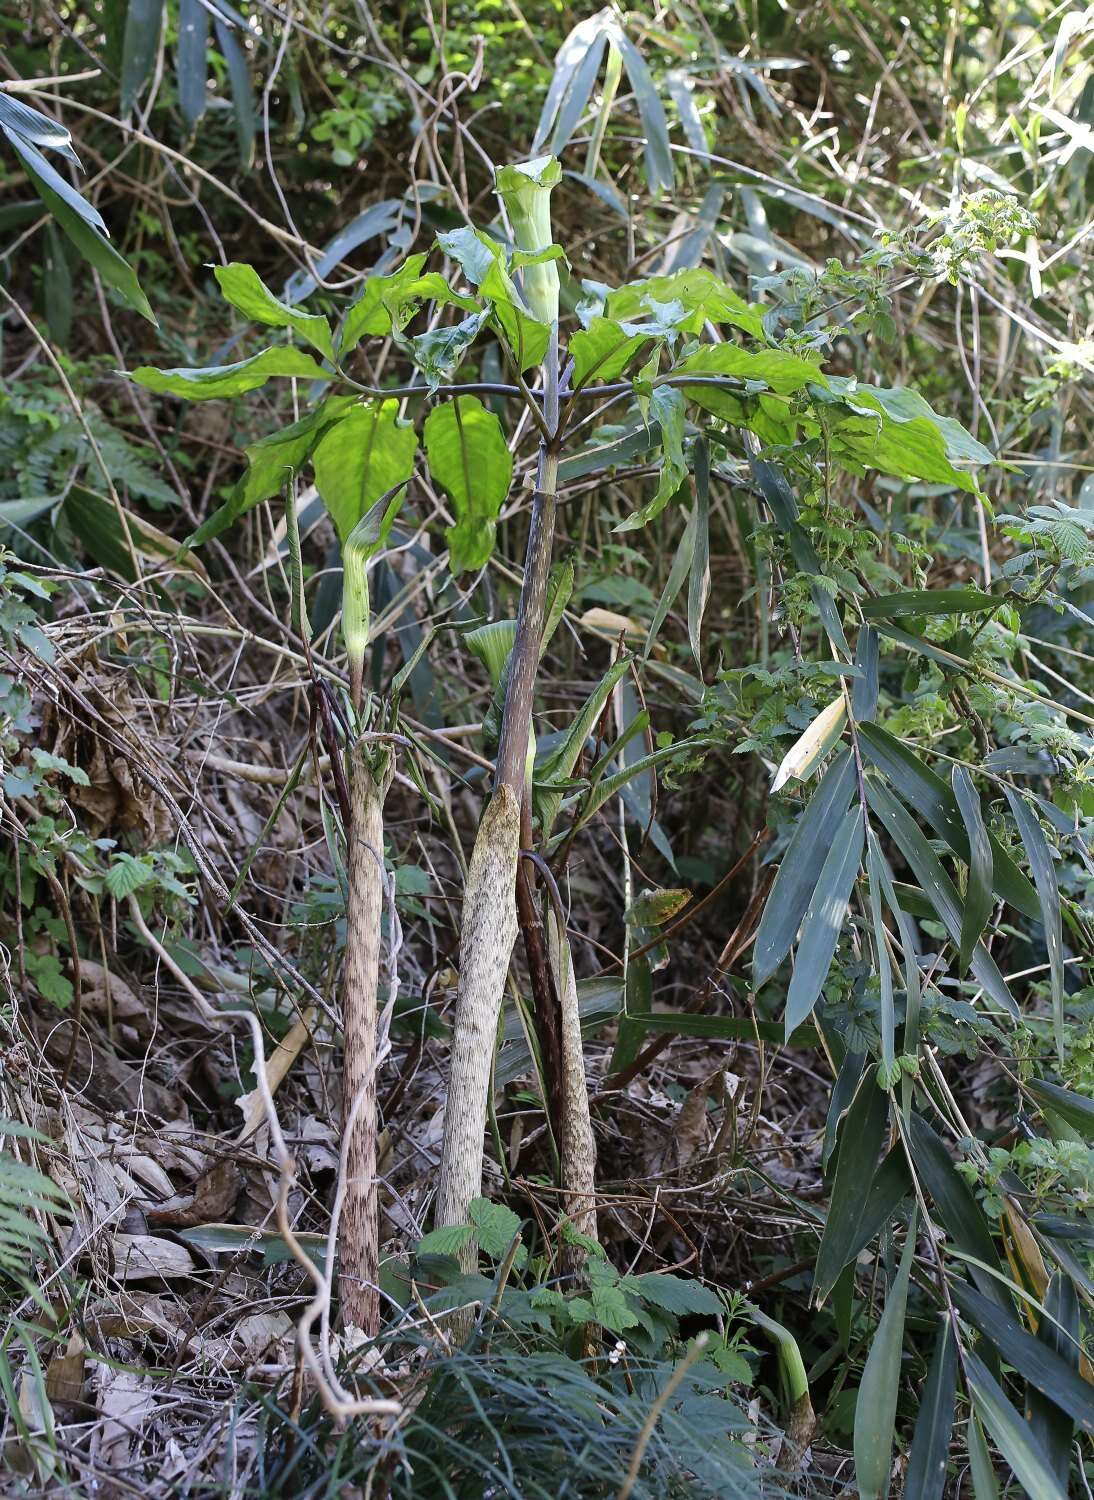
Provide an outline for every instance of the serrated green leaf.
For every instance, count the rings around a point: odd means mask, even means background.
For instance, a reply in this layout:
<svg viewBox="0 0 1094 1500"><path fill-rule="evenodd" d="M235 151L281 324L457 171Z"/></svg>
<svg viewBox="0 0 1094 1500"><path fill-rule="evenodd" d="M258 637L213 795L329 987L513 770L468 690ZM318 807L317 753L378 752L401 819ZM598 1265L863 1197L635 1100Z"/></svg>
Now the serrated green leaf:
<svg viewBox="0 0 1094 1500"><path fill-rule="evenodd" d="M456 1256L475 1236L475 1232L471 1225L451 1225L437 1228L427 1233L418 1243L416 1253L420 1255L433 1255Z"/></svg>
<svg viewBox="0 0 1094 1500"><path fill-rule="evenodd" d="M521 1232L521 1220L515 1212L504 1205L494 1203L484 1198L476 1198L471 1201L468 1212L480 1248L494 1259L500 1259L508 1252L513 1240Z"/></svg>
<svg viewBox="0 0 1094 1500"><path fill-rule="evenodd" d="M647 1304L658 1308L675 1316L717 1316L725 1314L725 1304L716 1292L699 1281L670 1274L645 1273L623 1277L620 1285L638 1296Z"/></svg>

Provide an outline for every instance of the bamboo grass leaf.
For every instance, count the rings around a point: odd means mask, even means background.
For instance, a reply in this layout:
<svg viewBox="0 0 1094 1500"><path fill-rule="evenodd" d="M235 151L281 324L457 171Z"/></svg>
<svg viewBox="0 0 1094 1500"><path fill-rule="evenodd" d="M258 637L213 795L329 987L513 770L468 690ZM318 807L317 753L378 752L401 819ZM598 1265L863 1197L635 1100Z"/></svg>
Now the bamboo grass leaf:
<svg viewBox="0 0 1094 1500"><path fill-rule="evenodd" d="M827 854L805 916L786 1003L785 1026L787 1038L808 1017L821 993L846 919L846 912L852 889L860 869L864 836L863 814L860 806L856 805L847 811Z"/></svg>
<svg viewBox="0 0 1094 1500"><path fill-rule="evenodd" d="M962 974L967 971L976 945L984 931L992 910L993 855L988 833L981 813L980 800L968 772L961 766L954 766L952 774L952 789L964 823L969 847L969 873L960 933L959 962Z"/></svg>
<svg viewBox="0 0 1094 1500"><path fill-rule="evenodd" d="M1039 821L1023 795L1008 786L1004 790L1028 857L1039 902L1049 960L1054 1029L1058 1057L1063 1061L1065 1052L1064 1031L1064 973L1061 901L1055 869L1049 847Z"/></svg>
<svg viewBox="0 0 1094 1500"><path fill-rule="evenodd" d="M965 1374L976 1413L987 1427L1017 1479L1031 1500L1067 1500L1066 1492L1056 1477L1049 1459L1029 1426L1011 1404L983 1362L971 1351L965 1351Z"/></svg>
<svg viewBox="0 0 1094 1500"><path fill-rule="evenodd" d="M888 1493L909 1282L916 1237L916 1216L913 1212L898 1270L889 1291L882 1316L874 1336L864 1369L855 1409L854 1438L855 1471L861 1500L882 1500Z"/></svg>

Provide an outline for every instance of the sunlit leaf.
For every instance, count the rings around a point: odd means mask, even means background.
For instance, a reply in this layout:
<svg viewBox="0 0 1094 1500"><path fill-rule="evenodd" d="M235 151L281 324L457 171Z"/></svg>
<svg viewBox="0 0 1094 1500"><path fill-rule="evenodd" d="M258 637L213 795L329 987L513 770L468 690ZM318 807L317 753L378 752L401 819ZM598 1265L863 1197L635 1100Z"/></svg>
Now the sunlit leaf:
<svg viewBox="0 0 1094 1500"><path fill-rule="evenodd" d="M496 521L512 481L513 462L498 417L473 396L464 396L433 406L426 420L423 434L431 476L450 494L457 523L447 531L452 572L458 573L483 567L493 551Z"/></svg>

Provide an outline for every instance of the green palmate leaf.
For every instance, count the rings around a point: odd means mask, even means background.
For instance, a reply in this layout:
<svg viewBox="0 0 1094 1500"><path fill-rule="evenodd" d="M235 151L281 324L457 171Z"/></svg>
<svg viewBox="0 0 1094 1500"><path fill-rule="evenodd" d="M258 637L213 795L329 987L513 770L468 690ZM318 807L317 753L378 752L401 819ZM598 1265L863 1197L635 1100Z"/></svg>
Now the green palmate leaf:
<svg viewBox="0 0 1094 1500"><path fill-rule="evenodd" d="M994 455L974 438L954 419L938 416L923 398L912 390L859 385L853 377L831 377L827 388L852 412L862 414L835 427L832 437L834 451L854 466L873 467L898 476L948 484L972 493L977 489L975 478L965 469L958 469L955 464L980 465L994 462Z"/></svg>
<svg viewBox="0 0 1094 1500"><path fill-rule="evenodd" d="M990 1432L1017 1479L1031 1500L1067 1500L1066 1492L1055 1475L1050 1460L1031 1430L1011 1404L983 1362L972 1351L965 1351L964 1367L970 1395L978 1415Z"/></svg>
<svg viewBox="0 0 1094 1500"><path fill-rule="evenodd" d="M630 283L607 294L607 310L612 319L632 321L649 313L654 305L679 304L686 314L678 323L682 332L699 335L707 322L736 326L758 338L764 338L764 307L747 302L706 268L690 268L640 281Z"/></svg>
<svg viewBox="0 0 1094 1500"><path fill-rule="evenodd" d="M164 0L128 0L123 40L120 109L122 116L129 114L144 86L152 74L161 38L164 4Z"/></svg>
<svg viewBox="0 0 1094 1500"><path fill-rule="evenodd" d="M626 325L597 315L590 322L588 327L575 333L569 341L567 352L574 362L571 384L575 391L594 379L599 383L617 379L628 365L649 342L649 335L635 330L633 325Z"/></svg>
<svg viewBox="0 0 1094 1500"><path fill-rule="evenodd" d="M962 918L959 949L960 972L966 972L976 945L984 931L992 910L993 855L989 836L982 817L979 797L968 773L963 766L954 766L951 779L953 792L964 824L969 848L969 875Z"/></svg>
<svg viewBox="0 0 1094 1500"><path fill-rule="evenodd" d="M155 326L156 319L131 267L104 237L105 227L100 216L55 170L32 144L7 125L0 125L7 138L19 156L33 186L62 229L83 257L128 304Z"/></svg>
<svg viewBox="0 0 1094 1500"><path fill-rule="evenodd" d="M162 370L150 367L140 367L130 373L130 378L143 387L156 393L174 395L190 401L199 401L237 396L261 387L272 377L295 377L309 379L329 378L311 355L286 345L268 348L242 361L227 365Z"/></svg>
<svg viewBox="0 0 1094 1500"><path fill-rule="evenodd" d="M842 823L854 789L855 778L851 752L847 750L840 753L832 762L798 821L765 905L753 950L753 982L757 988L768 980L789 952L800 927L836 830Z"/></svg>
<svg viewBox="0 0 1094 1500"><path fill-rule="evenodd" d="M1081 1346L1075 1346L1075 1359L1066 1358L1048 1342L1026 1331L1013 1315L959 1279L952 1284L953 1299L960 1311L994 1346L1007 1364L1012 1365L1035 1391L1070 1417L1088 1437L1094 1432L1094 1387L1080 1375L1077 1366ZM1057 1328L1056 1333L1063 1337L1063 1331Z"/></svg>
<svg viewBox="0 0 1094 1500"><path fill-rule="evenodd" d="M216 536L259 503L281 492L287 482L302 470L321 434L354 405L357 398L346 396L330 397L317 409L289 426L271 434L246 448L247 470L235 486L228 500L187 539L187 546L194 547Z"/></svg>
<svg viewBox="0 0 1094 1500"><path fill-rule="evenodd" d="M343 543L363 516L381 497L406 482L413 472L418 440L412 424L399 420L396 399L353 405L326 429L314 448L313 461L316 485Z"/></svg>
<svg viewBox="0 0 1094 1500"><path fill-rule="evenodd" d="M1007 786L1004 790L1029 860L1039 902L1050 966L1050 978L1055 1036L1058 1055L1062 1063L1064 1056L1064 969L1061 901L1052 856L1040 823L1024 796Z"/></svg>
<svg viewBox="0 0 1094 1500"><path fill-rule="evenodd" d="M866 782L868 801L908 862L955 946L960 945L961 907L957 892L926 839L901 803L885 785L870 776ZM983 944L979 942L973 950L971 965L973 976L993 1001L1013 1016L1018 1017L1018 1008L994 960Z"/></svg>
<svg viewBox="0 0 1094 1500"><path fill-rule="evenodd" d="M1077 1131L1084 1140L1094 1142L1094 1101L1080 1094L1045 1080L1033 1079L1028 1084L1029 1091L1040 1104L1062 1119L1068 1126Z"/></svg>
<svg viewBox="0 0 1094 1500"><path fill-rule="evenodd" d="M952 589L900 591L864 601L861 607L863 615L868 619L887 619L959 613L979 613L998 607L1000 599L973 588L950 588Z"/></svg>
<svg viewBox="0 0 1094 1500"><path fill-rule="evenodd" d="M723 415L723 405L717 385L685 384L685 376L721 377L742 382L759 382L781 395L789 395L810 384L824 385L826 379L815 363L784 350L766 349L753 352L729 343L703 347L673 367L671 374L674 381L680 383L689 399L717 415Z"/></svg>
<svg viewBox="0 0 1094 1500"><path fill-rule="evenodd" d="M901 741L876 724L861 726L860 739L864 759L876 766L902 798L923 818L935 837L941 838L958 857L968 864L971 851L964 821L955 796L943 780L932 771ZM989 832L988 837L992 852L992 886L999 895L1026 916L1037 917L1042 915L1037 892L1006 852Z"/></svg>
<svg viewBox="0 0 1094 1500"><path fill-rule="evenodd" d="M430 474L450 494L457 523L447 531L452 572L457 573L483 567L493 551L496 521L511 485L513 462L499 419L474 396L464 396L433 407L425 421L424 438Z"/></svg>
<svg viewBox="0 0 1094 1500"><path fill-rule="evenodd" d="M214 274L225 300L251 320L265 326L291 329L328 359L334 362L334 349L329 325L323 316L305 314L278 300L269 290L251 266L243 263L232 263L226 266L215 266Z"/></svg>
<svg viewBox="0 0 1094 1500"><path fill-rule="evenodd" d="M505 1205L495 1204L484 1198L475 1198L469 1206L469 1216L480 1248L494 1259L499 1259L507 1253L514 1238L521 1232L521 1221L519 1216Z"/></svg>
<svg viewBox="0 0 1094 1500"><path fill-rule="evenodd" d="M884 1311L874 1336L864 1369L855 1409L854 1436L855 1471L861 1500L879 1500L888 1495L908 1288L916 1235L916 1217L913 1213L900 1263L887 1297Z"/></svg>
<svg viewBox="0 0 1094 1500"><path fill-rule="evenodd" d="M471 1225L448 1225L429 1231L418 1243L416 1252L419 1256L426 1255L457 1256L460 1250L470 1243L476 1235Z"/></svg>
<svg viewBox="0 0 1094 1500"><path fill-rule="evenodd" d="M647 1304L678 1317L687 1315L714 1317L725 1314L724 1300L715 1292L699 1281L670 1274L646 1273L621 1277L620 1286L637 1295Z"/></svg>
<svg viewBox="0 0 1094 1500"><path fill-rule="evenodd" d="M921 1116L912 1113L908 1122L911 1159L917 1176L934 1201L942 1224L959 1249L989 1270L973 1263L970 1268L978 1287L1002 1308L1010 1310L1008 1296L998 1277L990 1272L999 1270L999 1262L986 1217L964 1180L957 1171L942 1141Z"/></svg>
<svg viewBox="0 0 1094 1500"><path fill-rule="evenodd" d="M863 1079L842 1125L834 1183L814 1273L813 1296L818 1305L826 1300L844 1268L861 1250L860 1227L865 1216L888 1118L889 1096L878 1086L871 1068Z"/></svg>
<svg viewBox="0 0 1094 1500"><path fill-rule="evenodd" d="M1044 1296L1045 1315L1039 1320L1037 1338L1074 1370L1078 1371L1081 1351L1079 1304L1074 1284L1069 1277L1058 1271L1052 1277ZM1032 1432L1047 1454L1058 1479L1066 1486L1070 1465L1070 1455L1074 1429L1073 1419L1057 1401L1054 1391L1045 1396L1034 1382L1027 1380L1026 1413Z"/></svg>
<svg viewBox="0 0 1094 1500"><path fill-rule="evenodd" d="M787 1038L808 1017L821 993L845 922L847 905L860 868L864 837L863 811L856 805L847 811L828 851L805 915L787 998L784 1024Z"/></svg>
<svg viewBox="0 0 1094 1500"><path fill-rule="evenodd" d="M955 1412L957 1369L957 1346L952 1326L947 1317L940 1328L921 1401L910 1454L905 1486L905 1493L920 1500L943 1500L948 1454Z"/></svg>

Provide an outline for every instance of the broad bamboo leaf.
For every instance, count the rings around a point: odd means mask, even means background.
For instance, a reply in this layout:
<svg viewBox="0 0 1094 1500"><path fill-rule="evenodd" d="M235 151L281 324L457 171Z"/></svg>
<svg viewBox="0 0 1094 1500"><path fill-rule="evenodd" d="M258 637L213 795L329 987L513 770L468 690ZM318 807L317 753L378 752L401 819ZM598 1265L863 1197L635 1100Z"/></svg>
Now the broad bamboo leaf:
<svg viewBox="0 0 1094 1500"><path fill-rule="evenodd" d="M188 130L192 132L207 107L207 50L209 13L201 0L180 0L178 16L178 38L176 50L176 74L179 105Z"/></svg>
<svg viewBox="0 0 1094 1500"><path fill-rule="evenodd" d="M887 1085L891 1087L895 1081L895 1012L892 967L882 913L881 893L883 857L875 835L870 829L867 844L867 862L870 912L873 931L879 982L879 1021L881 1040L882 1065Z"/></svg>
<svg viewBox="0 0 1094 1500"><path fill-rule="evenodd" d="M887 786L873 778L867 778L867 796L870 806L878 815L911 867L955 946L960 944L961 910L957 892L932 849L914 821ZM983 944L979 942L973 952L971 967L974 978L996 1004L1016 1018L1019 1014L1018 1008L994 960Z"/></svg>
<svg viewBox="0 0 1094 1500"><path fill-rule="evenodd" d="M697 518L697 504L691 510L671 565L667 581L650 625L642 653L644 658L648 657L672 606L691 570L695 553Z"/></svg>
<svg viewBox="0 0 1094 1500"><path fill-rule="evenodd" d="M744 1041L756 1039L772 1043L783 1043L786 1039L784 1029L780 1024L747 1017L656 1011L640 1017L641 1025L645 1030L656 1033L664 1032L713 1040L727 1040ZM790 1037L788 1044L802 1048L819 1046L819 1033L813 1025L802 1025Z"/></svg>
<svg viewBox="0 0 1094 1500"><path fill-rule="evenodd" d="M861 1500L879 1500L888 1495L908 1288L916 1235L916 1216L913 1211L900 1263L887 1297L884 1311L874 1336L864 1369L855 1409L854 1436L855 1471Z"/></svg>
<svg viewBox="0 0 1094 1500"><path fill-rule="evenodd" d="M696 503L695 514L696 518L694 558L689 583L688 616L689 641L698 672L702 676L701 645L702 625L710 590L709 547L709 486L710 470L709 447L706 439L701 437L696 440L693 457Z"/></svg>
<svg viewBox="0 0 1094 1500"><path fill-rule="evenodd" d="M955 796L943 780L932 771L900 740L875 724L862 725L861 738L863 756L879 769L892 786L929 826L933 835L942 839L959 858L968 863L970 856L968 837ZM993 865L993 887L1000 896L1025 915L1038 918L1041 912L1036 891L1006 852L989 833Z"/></svg>
<svg viewBox="0 0 1094 1500"><path fill-rule="evenodd" d="M862 1080L841 1128L835 1178L814 1272L813 1299L819 1305L826 1300L844 1268L860 1250L859 1229L866 1212L889 1113L889 1097L879 1086L872 1067Z"/></svg>
<svg viewBox="0 0 1094 1500"><path fill-rule="evenodd" d="M777 793L791 780L806 781L821 760L828 754L842 734L846 719L846 699L841 691L813 720L785 754L776 771L771 788L771 794Z"/></svg>
<svg viewBox="0 0 1094 1500"><path fill-rule="evenodd" d="M81 485L73 485L65 498L63 508L67 522L93 559L103 567L129 580L134 581L133 561L130 550L157 571L164 571L169 561L175 569L188 571L204 578L206 574L204 565L198 558L180 553L177 541L131 510L119 511L111 499Z"/></svg>
<svg viewBox="0 0 1094 1500"><path fill-rule="evenodd" d="M948 1454L955 1412L957 1369L957 1347L952 1326L947 1316L941 1324L921 1401L910 1454L904 1492L921 1500L943 1500Z"/></svg>
<svg viewBox="0 0 1094 1500"><path fill-rule="evenodd" d="M800 927L827 853L846 812L855 784L854 766L848 749L837 756L824 775L798 822L782 860L761 918L753 951L753 984L757 989L769 979L789 952Z"/></svg>
<svg viewBox="0 0 1094 1500"><path fill-rule="evenodd" d="M335 358L330 328L325 317L319 314L310 315L298 312L275 297L250 265L241 263L214 267L214 274L225 300L252 321L267 326L291 329L333 363Z"/></svg>
<svg viewBox="0 0 1094 1500"><path fill-rule="evenodd" d="M9 93L0 92L0 126L7 127L22 139L40 150L53 150L78 167L82 164L72 146L70 133L63 125L41 113Z"/></svg>
<svg viewBox="0 0 1094 1500"><path fill-rule="evenodd" d="M988 834L982 815L979 797L968 773L963 766L954 766L951 779L953 792L963 821L969 848L969 875L962 918L959 949L960 973L966 973L974 949L982 935L992 911L993 854Z"/></svg>
<svg viewBox="0 0 1094 1500"><path fill-rule="evenodd" d="M131 267L104 237L106 231L102 218L56 171L32 144L7 125L0 125L9 141L19 156L33 186L62 229L80 253L121 296L128 304L155 326L156 319Z"/></svg>
<svg viewBox="0 0 1094 1500"><path fill-rule="evenodd" d="M1066 1491L1055 1476L1050 1460L1031 1430L1011 1404L983 1362L971 1351L966 1351L964 1358L965 1373L975 1410L991 1434L1017 1479L1031 1500L1067 1500Z"/></svg>
<svg viewBox="0 0 1094 1500"><path fill-rule="evenodd" d="M899 591L864 601L861 606L863 615L868 619L890 619L959 613L979 613L999 607L1000 598L973 588L949 588L951 589Z"/></svg>
<svg viewBox="0 0 1094 1500"><path fill-rule="evenodd" d="M852 713L857 724L872 721L876 712L879 692L879 642L877 632L869 626L864 626L860 632L856 645L854 663L860 674L854 681L852 692Z"/></svg>
<svg viewBox="0 0 1094 1500"><path fill-rule="evenodd" d="M1022 795L1007 785L1004 790L1029 860L1040 905L1040 912L1050 964L1050 979L1055 1037L1058 1056L1062 1063L1064 1056L1064 972L1061 900L1052 857L1038 818Z"/></svg>
<svg viewBox="0 0 1094 1500"><path fill-rule="evenodd" d="M863 809L856 805L848 810L827 854L805 916L786 1003L785 1026L787 1038L808 1017L821 993L845 922L848 902L860 868L864 836Z"/></svg>
<svg viewBox="0 0 1094 1500"><path fill-rule="evenodd" d="M967 1449L974 1500L999 1500L999 1482L979 1417L974 1410L970 1414L967 1424Z"/></svg>
<svg viewBox="0 0 1094 1500"><path fill-rule="evenodd" d="M143 387L156 393L174 395L190 401L221 399L243 394L263 386L270 377L295 377L307 379L329 378L311 355L286 344L268 348L248 358L229 365L160 370L152 367L139 367L130 373L130 378Z"/></svg>
<svg viewBox="0 0 1094 1500"><path fill-rule="evenodd" d="M1074 1091L1041 1079L1032 1079L1027 1086L1030 1092L1039 1103L1057 1115L1069 1126L1078 1132L1084 1140L1094 1142L1094 1101Z"/></svg>
<svg viewBox="0 0 1094 1500"><path fill-rule="evenodd" d="M543 149L554 126L565 97L572 86L575 74L589 52L603 35L603 13L597 13L577 24L569 33L556 54L554 71L541 112L532 145L533 154Z"/></svg>
<svg viewBox="0 0 1094 1500"><path fill-rule="evenodd" d="M474 396L464 396L432 407L424 425L424 439L431 476L450 494L457 523L447 531L452 572L458 573L483 567L493 551L497 519L512 482L513 461L499 419Z"/></svg>
<svg viewBox="0 0 1094 1500"><path fill-rule="evenodd" d="M256 129L255 101L246 53L236 35L219 17L215 17L214 22L218 48L226 62L232 94L232 103L241 162L245 170L253 164Z"/></svg>
<svg viewBox="0 0 1094 1500"><path fill-rule="evenodd" d="M671 190L674 184L674 172L665 111L644 59L613 16L605 22L605 29L620 55L637 103L645 142L645 157L647 181L652 194L657 198L663 189Z"/></svg>
<svg viewBox="0 0 1094 1500"><path fill-rule="evenodd" d="M400 421L396 399L355 405L325 430L314 450L313 461L316 485L343 543L362 517L382 496L408 480L413 472L418 440L412 424Z"/></svg>
<svg viewBox="0 0 1094 1500"><path fill-rule="evenodd" d="M913 1113L908 1122L912 1161L916 1175L935 1202L942 1225L961 1251L995 1271L1000 1270L999 1261L985 1215L964 1180L957 1171L941 1139L921 1116ZM1010 1312L1011 1306L1008 1295L997 1276L973 1264L970 1271L979 1289L1002 1309Z"/></svg>
<svg viewBox="0 0 1094 1500"><path fill-rule="evenodd" d="M1025 1379L1028 1385L1069 1415L1085 1434L1094 1434L1094 1388L1078 1374L1077 1361L1064 1358L1050 1343L1027 1332L1013 1315L960 1279L951 1284L951 1294L958 1309L994 1346L1007 1364L1012 1365Z"/></svg>
<svg viewBox="0 0 1094 1500"><path fill-rule="evenodd" d="M123 42L120 102L120 111L123 118L130 113L154 68L162 34L164 0L128 0Z"/></svg>
<svg viewBox="0 0 1094 1500"><path fill-rule="evenodd" d="M1037 1330L1038 1339L1077 1372L1079 1366L1081 1345L1079 1306L1074 1284L1069 1277L1058 1271L1053 1274L1043 1299L1045 1311ZM1061 1484L1066 1487L1069 1475L1074 1424L1073 1419L1056 1400L1054 1392L1050 1397L1042 1393L1033 1382L1027 1382L1026 1413L1032 1432L1044 1449Z"/></svg>
<svg viewBox="0 0 1094 1500"><path fill-rule="evenodd" d="M778 526L787 537L795 564L801 572L814 579L823 574L824 570L816 551L798 520L797 505L792 491L781 470L764 460L752 456L749 461L752 474ZM820 620L829 638L839 655L846 661L851 655L835 601L824 586L815 581L810 583L810 592Z"/></svg>

